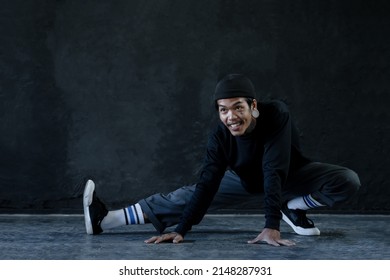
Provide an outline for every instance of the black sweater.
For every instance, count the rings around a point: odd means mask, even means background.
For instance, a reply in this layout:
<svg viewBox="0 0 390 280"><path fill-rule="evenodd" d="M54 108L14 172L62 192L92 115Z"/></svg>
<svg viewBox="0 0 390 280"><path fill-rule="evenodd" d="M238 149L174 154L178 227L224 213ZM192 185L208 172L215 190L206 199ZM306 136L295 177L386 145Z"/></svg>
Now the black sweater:
<svg viewBox="0 0 390 280"><path fill-rule="evenodd" d="M281 215L281 191L289 174L310 161L302 155L300 150L297 131L292 122L288 108L283 102L277 101L270 102L258 103L260 114L253 131L242 136L234 137L221 121L209 138L205 160L196 189L191 200L185 209L175 232L185 235L191 228L202 220L216 193L226 170L231 169L238 175L247 191L251 193L264 192L265 227L279 230Z"/></svg>

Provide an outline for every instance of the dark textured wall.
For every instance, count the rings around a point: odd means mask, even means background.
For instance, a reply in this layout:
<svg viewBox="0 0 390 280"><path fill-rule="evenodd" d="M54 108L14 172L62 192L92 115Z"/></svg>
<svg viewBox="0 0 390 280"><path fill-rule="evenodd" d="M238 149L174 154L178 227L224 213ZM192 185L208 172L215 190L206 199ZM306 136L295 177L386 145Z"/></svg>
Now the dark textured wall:
<svg viewBox="0 0 390 280"><path fill-rule="evenodd" d="M348 166L359 173L363 185L357 196L338 210L363 213L389 212L390 120L389 111L390 11L388 1L291 1L285 0L241 1L151 1L50 1L15 0L2 3L0 14L0 212L81 212L81 178L93 175L102 198L114 207L123 206L155 192L166 192L195 181L210 126L215 119L211 104L211 96L217 79L229 72L244 72L253 80L262 98L281 98L289 104L301 132L302 145L308 155L319 160Z"/></svg>

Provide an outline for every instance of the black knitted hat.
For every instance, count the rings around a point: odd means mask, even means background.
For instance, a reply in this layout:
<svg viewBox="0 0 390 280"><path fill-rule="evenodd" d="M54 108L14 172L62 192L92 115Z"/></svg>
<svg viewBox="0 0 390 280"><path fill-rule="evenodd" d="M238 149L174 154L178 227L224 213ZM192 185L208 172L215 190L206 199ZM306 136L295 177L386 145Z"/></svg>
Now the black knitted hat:
<svg viewBox="0 0 390 280"><path fill-rule="evenodd" d="M216 101L220 99L224 99L238 97L247 97L255 99L256 97L255 90L253 85L250 79L245 76L241 74L229 74L223 78L218 82L215 90L214 99Z"/></svg>

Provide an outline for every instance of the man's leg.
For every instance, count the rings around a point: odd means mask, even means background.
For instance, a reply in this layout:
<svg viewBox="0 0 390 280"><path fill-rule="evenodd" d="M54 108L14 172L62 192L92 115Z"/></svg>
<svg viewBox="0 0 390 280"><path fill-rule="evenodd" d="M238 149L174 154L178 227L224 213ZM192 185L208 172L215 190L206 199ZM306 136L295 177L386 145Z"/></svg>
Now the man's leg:
<svg viewBox="0 0 390 280"><path fill-rule="evenodd" d="M319 235L320 233L311 220L306 218L306 210L322 206L327 206L331 207L338 203L341 203L349 199L360 187L360 181L358 175L353 171L347 168L335 165L317 162L313 162L308 164L299 170L294 175L290 177L283 191L283 196L286 201L282 208L283 220L287 222L298 234L307 235Z"/></svg>
<svg viewBox="0 0 390 280"><path fill-rule="evenodd" d="M152 222L158 231L162 231L167 227L177 222L178 216L183 210L185 205L191 197L195 186L186 186L179 189L166 195L162 194L156 194L142 200L137 203L121 209L108 211L105 205L97 196L95 190L95 184L92 180L88 180L85 185L83 197L84 219L87 234L100 234L105 230L125 225L134 224L143 224Z"/></svg>
<svg viewBox="0 0 390 280"><path fill-rule="evenodd" d="M178 223L186 205L190 200L195 189L195 185L184 186L170 193L166 194L158 193L141 200L135 204L119 210L108 211L103 203L97 198L93 181L89 180L86 185L84 193L84 212L86 228L88 234L98 234L107 229L130 224L139 224L151 222L158 232L162 232L168 227L175 225ZM210 207L210 210L216 210L233 205L236 206L241 202L246 202L251 199L254 199L254 195L248 194L241 184L239 177L231 171L227 171L221 182L220 187Z"/></svg>

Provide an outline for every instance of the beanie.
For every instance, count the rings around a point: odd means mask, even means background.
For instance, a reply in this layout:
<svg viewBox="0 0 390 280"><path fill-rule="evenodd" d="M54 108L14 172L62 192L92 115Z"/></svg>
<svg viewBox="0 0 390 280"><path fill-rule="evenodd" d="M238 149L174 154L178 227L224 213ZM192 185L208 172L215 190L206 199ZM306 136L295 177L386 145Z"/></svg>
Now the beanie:
<svg viewBox="0 0 390 280"><path fill-rule="evenodd" d="M253 85L250 79L245 76L241 74L229 74L223 78L218 82L215 90L214 99L216 101L220 99L224 99L238 97L247 97L255 99L256 97L255 90Z"/></svg>

